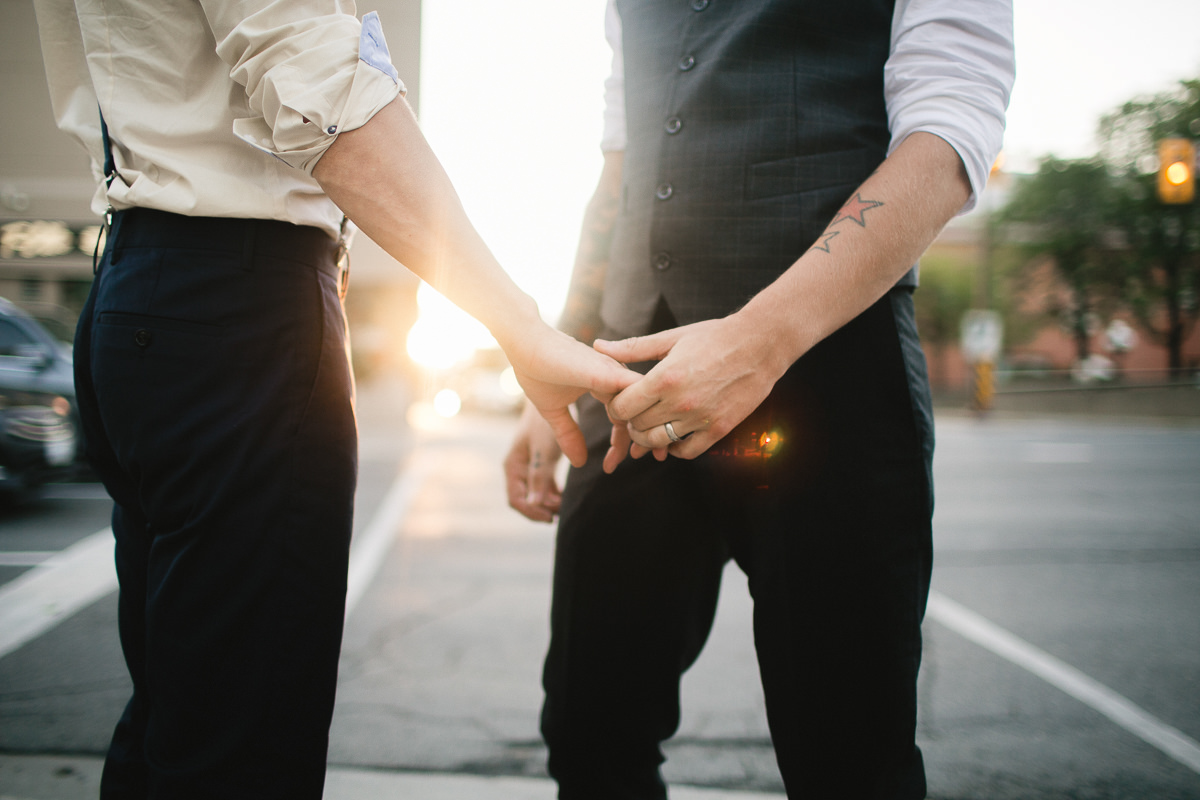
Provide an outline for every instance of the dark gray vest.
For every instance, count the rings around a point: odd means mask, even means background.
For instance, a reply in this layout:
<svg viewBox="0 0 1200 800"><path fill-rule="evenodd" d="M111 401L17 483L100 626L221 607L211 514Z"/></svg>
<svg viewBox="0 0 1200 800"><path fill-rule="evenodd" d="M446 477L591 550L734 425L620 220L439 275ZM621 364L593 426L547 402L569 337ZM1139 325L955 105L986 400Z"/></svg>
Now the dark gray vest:
<svg viewBox="0 0 1200 800"><path fill-rule="evenodd" d="M601 314L612 336L645 333L661 297L680 324L724 316L736 310L790 266L812 244L851 193L885 158L889 135L883 89L883 67L889 53L893 0L616 0L622 24L628 142L625 152L621 209L617 221Z"/></svg>

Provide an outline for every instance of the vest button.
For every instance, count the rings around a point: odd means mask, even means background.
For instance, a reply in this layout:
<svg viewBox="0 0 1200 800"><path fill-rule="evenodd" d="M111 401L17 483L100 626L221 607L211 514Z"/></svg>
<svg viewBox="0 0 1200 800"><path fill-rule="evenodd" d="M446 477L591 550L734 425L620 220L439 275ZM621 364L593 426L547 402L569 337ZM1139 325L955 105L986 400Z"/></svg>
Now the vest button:
<svg viewBox="0 0 1200 800"><path fill-rule="evenodd" d="M679 70L686 71L692 69L695 64L695 57L689 54L681 58L678 63Z"/></svg>
<svg viewBox="0 0 1200 800"><path fill-rule="evenodd" d="M659 252L654 257L652 262L655 269L660 271L664 271L670 268L671 264L671 258L669 253L665 252Z"/></svg>
<svg viewBox="0 0 1200 800"><path fill-rule="evenodd" d="M671 184L667 183L662 183L656 188L655 195L659 200L668 200L673 194L673 188Z"/></svg>
<svg viewBox="0 0 1200 800"><path fill-rule="evenodd" d="M682 128L682 121L677 117L670 117L665 124L665 129L668 134L675 134Z"/></svg>
<svg viewBox="0 0 1200 800"><path fill-rule="evenodd" d="M693 10L699 12L705 10L709 5L709 0L692 0L691 5Z"/></svg>

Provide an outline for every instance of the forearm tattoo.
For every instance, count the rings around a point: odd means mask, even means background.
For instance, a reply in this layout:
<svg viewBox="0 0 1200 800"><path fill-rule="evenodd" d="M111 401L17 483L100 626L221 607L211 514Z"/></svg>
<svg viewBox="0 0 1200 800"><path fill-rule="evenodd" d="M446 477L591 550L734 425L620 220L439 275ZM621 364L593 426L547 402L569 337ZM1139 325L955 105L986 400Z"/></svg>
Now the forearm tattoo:
<svg viewBox="0 0 1200 800"><path fill-rule="evenodd" d="M880 201L863 199L860 193L856 193L853 197L844 204L827 227L825 232L819 237L818 242L813 245L813 249L823 251L827 253L831 252L830 245L832 241L841 231L831 230L837 225L846 221L850 221L863 228L867 227L866 212L885 204Z"/></svg>

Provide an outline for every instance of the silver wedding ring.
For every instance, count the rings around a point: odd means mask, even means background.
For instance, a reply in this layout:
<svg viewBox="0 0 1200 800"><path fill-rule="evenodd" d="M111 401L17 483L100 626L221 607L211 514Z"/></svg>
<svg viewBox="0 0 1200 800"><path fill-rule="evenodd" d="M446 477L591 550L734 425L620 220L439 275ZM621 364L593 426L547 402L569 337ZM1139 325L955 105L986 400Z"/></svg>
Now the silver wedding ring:
<svg viewBox="0 0 1200 800"><path fill-rule="evenodd" d="M677 443L683 440L683 438L676 434L671 422L664 423L664 428L668 436L672 443Z"/></svg>

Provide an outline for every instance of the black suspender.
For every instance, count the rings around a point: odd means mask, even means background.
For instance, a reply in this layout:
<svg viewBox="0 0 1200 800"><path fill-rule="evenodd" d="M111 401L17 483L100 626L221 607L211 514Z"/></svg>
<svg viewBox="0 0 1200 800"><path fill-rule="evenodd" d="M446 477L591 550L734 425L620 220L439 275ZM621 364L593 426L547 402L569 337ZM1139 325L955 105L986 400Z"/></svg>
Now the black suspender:
<svg viewBox="0 0 1200 800"><path fill-rule="evenodd" d="M110 137L102 111L100 111L100 124L105 157L104 164L105 186L109 188L117 175ZM93 255L93 274L97 272L101 240L106 241L111 230L114 210L109 202L104 215L103 235L97 237Z"/></svg>

